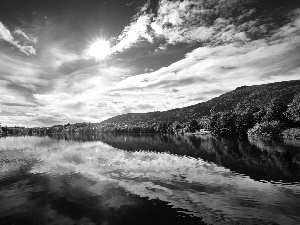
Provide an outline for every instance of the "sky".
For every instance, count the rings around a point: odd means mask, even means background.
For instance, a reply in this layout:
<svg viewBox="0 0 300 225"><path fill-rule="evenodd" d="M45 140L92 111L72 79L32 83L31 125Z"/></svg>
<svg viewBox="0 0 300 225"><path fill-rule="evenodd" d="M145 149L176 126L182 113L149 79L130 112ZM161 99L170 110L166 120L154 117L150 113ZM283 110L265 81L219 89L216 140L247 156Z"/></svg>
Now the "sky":
<svg viewBox="0 0 300 225"><path fill-rule="evenodd" d="M51 126L57 124L88 122L100 122L111 117L127 113L139 113L170 110L203 102L244 85L254 85L300 79L300 2L295 0L137 0L6 0L0 2L0 123L4 126Z"/></svg>

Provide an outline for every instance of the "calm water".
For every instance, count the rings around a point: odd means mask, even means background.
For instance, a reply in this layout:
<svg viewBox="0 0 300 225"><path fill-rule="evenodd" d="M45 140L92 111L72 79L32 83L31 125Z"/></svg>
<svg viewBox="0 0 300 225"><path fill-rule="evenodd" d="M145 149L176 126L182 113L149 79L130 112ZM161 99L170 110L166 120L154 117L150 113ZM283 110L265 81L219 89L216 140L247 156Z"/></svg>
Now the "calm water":
<svg viewBox="0 0 300 225"><path fill-rule="evenodd" d="M122 135L102 134L104 135L84 136L57 135L52 137L9 137L0 139L0 224L105 224L270 224L300 224L300 141L264 141L230 138L217 138L210 136L197 137L154 135Z"/></svg>

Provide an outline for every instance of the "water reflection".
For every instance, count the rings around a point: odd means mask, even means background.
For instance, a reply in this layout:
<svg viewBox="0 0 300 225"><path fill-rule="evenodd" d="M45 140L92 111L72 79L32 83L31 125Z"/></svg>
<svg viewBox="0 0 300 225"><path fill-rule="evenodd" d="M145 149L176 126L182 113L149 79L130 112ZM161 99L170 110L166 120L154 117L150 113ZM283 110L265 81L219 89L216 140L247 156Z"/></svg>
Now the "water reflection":
<svg viewBox="0 0 300 225"><path fill-rule="evenodd" d="M270 151L270 143L259 143L253 144L254 140L228 139L218 139L208 136L202 138L188 137L174 137L155 135L118 135L104 134L93 137L93 142L66 141L64 137L59 140L42 137L24 137L0 139L0 201L5 204L0 204L0 224L148 224L237 224L300 224L300 186L298 182L291 184L286 183L292 171L278 168L277 171L289 171L280 175L282 177L287 176L283 182L267 182L268 168L284 166L291 160L282 162L279 157L296 150L284 144L285 149L280 151ZM258 176L250 164L263 165L262 162L268 164L265 169L257 168L259 172L266 172L262 176L265 181L255 180L249 175ZM243 173L226 166L221 166L221 162L237 168L247 166L248 173ZM260 146L268 146L267 150L262 150ZM259 161L261 156L265 156L265 160ZM80 140L87 140L91 137L84 137ZM243 162L242 166L236 165Z"/></svg>
<svg viewBox="0 0 300 225"><path fill-rule="evenodd" d="M101 141L116 148L128 151L135 151L144 150L156 152L170 152L168 153L184 156L189 156L202 159L206 161L215 163L219 165L241 174L245 174L256 180L264 180L274 182L300 182L300 141L294 140L276 141L267 141L255 139L225 138L218 138L210 135L200 136L175 136L155 134L109 134L81 135L77 134L72 136L60 134L54 138L60 139L82 141Z"/></svg>

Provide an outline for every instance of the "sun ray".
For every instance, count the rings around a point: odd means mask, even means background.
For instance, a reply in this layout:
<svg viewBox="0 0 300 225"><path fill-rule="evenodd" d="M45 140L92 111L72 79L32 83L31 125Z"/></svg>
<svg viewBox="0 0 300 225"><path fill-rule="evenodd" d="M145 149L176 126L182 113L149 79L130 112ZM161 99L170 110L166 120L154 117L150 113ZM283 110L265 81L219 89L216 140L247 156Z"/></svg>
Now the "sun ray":
<svg viewBox="0 0 300 225"><path fill-rule="evenodd" d="M87 54L88 52L88 55L95 58L96 60L100 61L105 59L110 53L110 43L108 41L99 39L100 40L95 41L89 48Z"/></svg>

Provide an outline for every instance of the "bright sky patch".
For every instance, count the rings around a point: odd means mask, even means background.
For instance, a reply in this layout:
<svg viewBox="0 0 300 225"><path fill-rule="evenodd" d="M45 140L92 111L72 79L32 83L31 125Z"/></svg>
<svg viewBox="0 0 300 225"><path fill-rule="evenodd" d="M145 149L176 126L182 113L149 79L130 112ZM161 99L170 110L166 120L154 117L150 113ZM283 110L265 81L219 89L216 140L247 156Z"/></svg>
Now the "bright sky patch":
<svg viewBox="0 0 300 225"><path fill-rule="evenodd" d="M88 51L88 55L91 56L100 61L101 60L105 59L110 53L110 45L108 41L104 40L98 40L92 44L89 48Z"/></svg>

